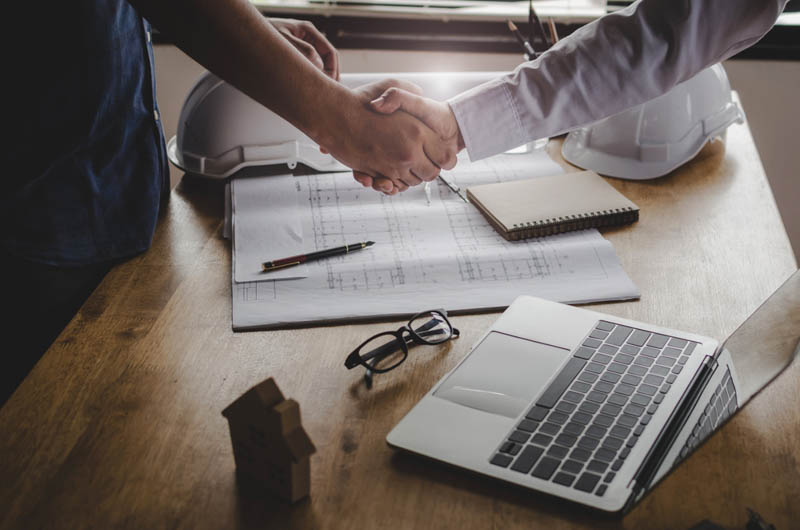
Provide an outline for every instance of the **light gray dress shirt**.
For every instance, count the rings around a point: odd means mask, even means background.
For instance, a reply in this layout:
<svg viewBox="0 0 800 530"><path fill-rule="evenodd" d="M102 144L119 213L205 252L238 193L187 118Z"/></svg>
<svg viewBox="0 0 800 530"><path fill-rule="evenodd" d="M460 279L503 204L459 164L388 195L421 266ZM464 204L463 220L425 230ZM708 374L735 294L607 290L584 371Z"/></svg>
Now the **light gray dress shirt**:
<svg viewBox="0 0 800 530"><path fill-rule="evenodd" d="M511 73L476 87L449 100L465 142L471 160L482 159L539 138L550 137L609 116L658 96L707 67L731 56L757 42L775 23L787 0L641 0L624 9L600 18L569 35L535 60L522 64Z"/></svg>

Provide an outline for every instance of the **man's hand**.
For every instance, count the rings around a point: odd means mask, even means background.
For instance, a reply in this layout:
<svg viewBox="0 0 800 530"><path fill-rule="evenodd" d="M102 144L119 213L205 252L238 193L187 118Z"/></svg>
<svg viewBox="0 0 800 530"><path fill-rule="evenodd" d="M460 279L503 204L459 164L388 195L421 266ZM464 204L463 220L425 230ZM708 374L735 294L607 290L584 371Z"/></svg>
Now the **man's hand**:
<svg viewBox="0 0 800 530"><path fill-rule="evenodd" d="M454 147L442 141L439 134L408 113L378 113L373 110L370 102L393 86L399 86L408 94L419 93L420 89L411 83L388 79L351 90L349 96L336 103L344 115L339 134L320 143L321 147L347 166L352 167L357 180L385 193L394 194L425 181L435 180L441 168L450 169L456 165L456 152Z"/></svg>
<svg viewBox="0 0 800 530"><path fill-rule="evenodd" d="M457 153L465 147L464 141L454 115L448 104L420 96L422 92L417 86L410 83L388 80L365 87L364 95L371 95L375 93L374 89L381 85L391 86L370 102L371 109L383 114L392 114L399 109L415 117L423 122L438 135L440 140L445 144L448 152ZM388 189L389 185L386 178L380 175L370 175L354 169L354 178L366 187L370 186L377 190L384 191ZM405 190L393 184L394 193ZM449 169L455 165L455 159L453 165L444 169Z"/></svg>
<svg viewBox="0 0 800 530"><path fill-rule="evenodd" d="M322 33L311 22L291 19L275 18L268 18L269 22L296 48L313 64L329 76L338 81L340 77L338 52Z"/></svg>

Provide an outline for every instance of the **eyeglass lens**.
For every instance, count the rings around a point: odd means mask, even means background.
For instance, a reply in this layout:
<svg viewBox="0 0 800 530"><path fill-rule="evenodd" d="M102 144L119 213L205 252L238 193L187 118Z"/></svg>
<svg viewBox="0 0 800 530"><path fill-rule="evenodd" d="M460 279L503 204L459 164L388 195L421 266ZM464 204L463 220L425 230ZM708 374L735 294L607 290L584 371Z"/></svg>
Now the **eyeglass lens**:
<svg viewBox="0 0 800 530"><path fill-rule="evenodd" d="M443 314L436 311L432 311L419 314L410 321L408 326L414 333L418 339L427 344L438 344L446 341L450 339L452 335L452 327L446 319Z"/></svg>

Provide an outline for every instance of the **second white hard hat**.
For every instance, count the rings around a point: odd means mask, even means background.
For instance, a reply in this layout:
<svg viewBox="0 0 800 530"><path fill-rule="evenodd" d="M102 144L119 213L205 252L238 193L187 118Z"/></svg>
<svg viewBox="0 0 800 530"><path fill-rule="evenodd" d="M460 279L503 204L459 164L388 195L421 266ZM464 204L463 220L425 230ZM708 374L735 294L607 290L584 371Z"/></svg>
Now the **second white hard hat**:
<svg viewBox="0 0 800 530"><path fill-rule="evenodd" d="M708 141L724 134L728 126L735 122L742 123L744 116L738 104L733 100L729 82L722 65L716 64L678 85L659 97L569 133L562 147L564 159L575 165L607 176L639 180L663 176L694 157Z"/></svg>

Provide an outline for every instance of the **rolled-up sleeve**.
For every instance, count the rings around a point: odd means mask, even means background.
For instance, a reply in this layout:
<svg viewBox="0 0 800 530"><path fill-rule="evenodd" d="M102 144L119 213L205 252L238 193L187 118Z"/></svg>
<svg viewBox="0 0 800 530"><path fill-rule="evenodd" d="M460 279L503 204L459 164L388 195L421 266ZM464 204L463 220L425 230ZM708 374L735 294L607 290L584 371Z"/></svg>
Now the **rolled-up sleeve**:
<svg viewBox="0 0 800 530"><path fill-rule="evenodd" d="M579 29L533 61L522 64L509 74L481 85L448 101L454 113L471 159L478 160L504 151L535 139L556 135L609 116L662 94L703 69L727 58L757 42L775 23L787 0L641 0L626 8L605 16Z"/></svg>

